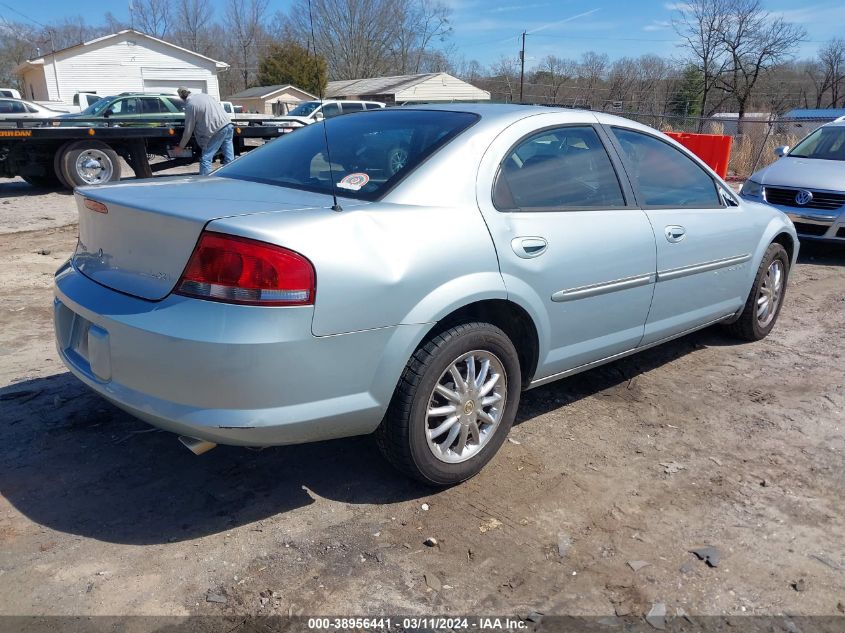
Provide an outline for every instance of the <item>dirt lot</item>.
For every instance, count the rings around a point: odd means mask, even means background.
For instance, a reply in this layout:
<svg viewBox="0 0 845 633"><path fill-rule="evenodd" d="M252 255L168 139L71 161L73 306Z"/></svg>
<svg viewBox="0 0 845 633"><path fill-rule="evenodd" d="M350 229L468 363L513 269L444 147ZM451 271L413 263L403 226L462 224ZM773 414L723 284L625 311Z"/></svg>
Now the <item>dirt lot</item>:
<svg viewBox="0 0 845 633"><path fill-rule="evenodd" d="M438 492L407 482L384 464L369 438L257 451L223 447L197 458L168 434L154 431L93 395L63 369L54 350L51 320L51 274L71 252L76 237L71 197L4 181L0 186L0 246L10 264L0 270L0 614L304 614L451 613L641 615L663 602L670 614L842 614L845 604L845 250L804 246L777 329L762 343L737 345L715 328L526 394L511 439L481 475L464 485ZM717 547L723 558L712 568L688 552L704 544Z"/></svg>

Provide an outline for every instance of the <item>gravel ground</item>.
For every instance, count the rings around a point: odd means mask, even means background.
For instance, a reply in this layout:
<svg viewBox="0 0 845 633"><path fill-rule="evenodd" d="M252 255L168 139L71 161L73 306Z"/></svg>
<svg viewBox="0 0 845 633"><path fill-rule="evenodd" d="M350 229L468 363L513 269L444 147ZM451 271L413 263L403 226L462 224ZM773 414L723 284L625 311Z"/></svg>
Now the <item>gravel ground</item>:
<svg viewBox="0 0 845 633"><path fill-rule="evenodd" d="M51 275L75 245L74 213L69 195L31 191L24 183L0 183L0 245L11 262L0 274L0 613L49 615L220 614L526 613L642 616L660 602L670 613L839 615L845 608L845 370L845 250L803 246L779 323L768 340L738 345L714 328L526 394L509 442L478 478L439 492L407 482L383 463L369 437L256 451L223 446L199 458L188 453L171 434L155 431L91 394L64 370L54 350L51 320ZM722 559L712 568L688 551L706 545L717 547Z"/></svg>

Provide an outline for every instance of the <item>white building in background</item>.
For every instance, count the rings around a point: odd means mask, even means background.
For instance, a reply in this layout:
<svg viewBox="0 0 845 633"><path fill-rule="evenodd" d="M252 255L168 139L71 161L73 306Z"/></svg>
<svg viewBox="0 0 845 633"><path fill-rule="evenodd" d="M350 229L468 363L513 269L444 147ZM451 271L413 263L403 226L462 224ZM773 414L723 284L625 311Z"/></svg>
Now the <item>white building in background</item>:
<svg viewBox="0 0 845 633"><path fill-rule="evenodd" d="M217 73L227 70L229 65L137 31L129 29L60 50L27 61L15 68L24 85L24 98L35 101L69 103L77 92L94 92L102 97L127 92L162 92L175 93L178 87L184 86L195 92L203 92L220 99Z"/></svg>
<svg viewBox="0 0 845 633"><path fill-rule="evenodd" d="M444 72L362 79L330 81L327 86L326 97L333 99L355 99L379 101L390 104L467 101L472 102L490 100L490 93Z"/></svg>

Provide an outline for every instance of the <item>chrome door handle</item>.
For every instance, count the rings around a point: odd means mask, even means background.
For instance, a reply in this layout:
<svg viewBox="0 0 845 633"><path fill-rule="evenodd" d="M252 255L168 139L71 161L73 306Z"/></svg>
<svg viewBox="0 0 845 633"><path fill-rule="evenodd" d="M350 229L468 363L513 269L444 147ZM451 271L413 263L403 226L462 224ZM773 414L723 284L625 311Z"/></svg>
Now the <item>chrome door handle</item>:
<svg viewBox="0 0 845 633"><path fill-rule="evenodd" d="M542 254L546 251L548 243L544 238L538 237L517 237L512 240L511 244L512 248L516 255L522 258L527 259L536 257Z"/></svg>
<svg viewBox="0 0 845 633"><path fill-rule="evenodd" d="M677 243L683 240L686 234L686 230L683 226L676 225L665 226L665 236L667 240L671 243Z"/></svg>

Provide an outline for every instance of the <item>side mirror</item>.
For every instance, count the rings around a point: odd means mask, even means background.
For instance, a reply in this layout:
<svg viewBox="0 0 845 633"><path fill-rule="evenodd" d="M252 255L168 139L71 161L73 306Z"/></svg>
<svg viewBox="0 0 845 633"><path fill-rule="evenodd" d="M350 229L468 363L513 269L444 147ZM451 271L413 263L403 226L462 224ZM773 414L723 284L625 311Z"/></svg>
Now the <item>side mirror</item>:
<svg viewBox="0 0 845 633"><path fill-rule="evenodd" d="M788 146L779 146L774 149L774 154L779 158L784 156L788 154L790 147Z"/></svg>
<svg viewBox="0 0 845 633"><path fill-rule="evenodd" d="M110 108L108 108L104 113L104 117L108 117L113 115L114 113L112 109Z"/></svg>
<svg viewBox="0 0 845 633"><path fill-rule="evenodd" d="M315 121L321 121L325 118L322 112L317 112L315 115Z"/></svg>

